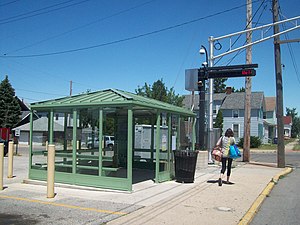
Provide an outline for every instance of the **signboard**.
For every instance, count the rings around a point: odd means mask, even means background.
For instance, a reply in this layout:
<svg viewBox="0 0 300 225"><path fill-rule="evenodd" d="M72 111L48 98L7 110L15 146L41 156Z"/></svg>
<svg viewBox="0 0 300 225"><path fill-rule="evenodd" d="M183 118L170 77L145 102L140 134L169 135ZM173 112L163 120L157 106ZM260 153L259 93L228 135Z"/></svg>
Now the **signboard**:
<svg viewBox="0 0 300 225"><path fill-rule="evenodd" d="M15 136L18 137L20 136L20 129L16 129L15 132Z"/></svg>
<svg viewBox="0 0 300 225"><path fill-rule="evenodd" d="M205 67L198 69L187 69L185 72L185 89L189 91L199 91L199 82L203 82L204 80L218 78L225 78L244 77L255 76L257 71L253 68L258 68L258 64L244 64L242 65L223 66L213 67Z"/></svg>
<svg viewBox="0 0 300 225"><path fill-rule="evenodd" d="M205 69L200 69L199 73L199 77L202 78L209 78L207 79L214 78L230 78L239 77L254 76L256 75L256 71L253 69L239 69L221 70L208 70L205 74Z"/></svg>

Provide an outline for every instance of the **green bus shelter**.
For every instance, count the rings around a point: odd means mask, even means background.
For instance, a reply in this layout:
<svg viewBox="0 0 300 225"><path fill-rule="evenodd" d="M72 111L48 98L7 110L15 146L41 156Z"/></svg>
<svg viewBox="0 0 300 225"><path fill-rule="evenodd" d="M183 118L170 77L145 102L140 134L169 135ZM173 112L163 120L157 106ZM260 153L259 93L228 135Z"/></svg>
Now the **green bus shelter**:
<svg viewBox="0 0 300 225"><path fill-rule="evenodd" d="M55 144L55 182L76 185L131 191L133 184L146 179L153 179L156 183L170 180L174 177L173 150L184 149L188 147L193 150L195 145L195 114L183 108L123 91L111 89L40 102L31 104L30 141L29 178L36 180L47 180L47 144ZM33 113L39 114L39 119L33 119Z"/></svg>

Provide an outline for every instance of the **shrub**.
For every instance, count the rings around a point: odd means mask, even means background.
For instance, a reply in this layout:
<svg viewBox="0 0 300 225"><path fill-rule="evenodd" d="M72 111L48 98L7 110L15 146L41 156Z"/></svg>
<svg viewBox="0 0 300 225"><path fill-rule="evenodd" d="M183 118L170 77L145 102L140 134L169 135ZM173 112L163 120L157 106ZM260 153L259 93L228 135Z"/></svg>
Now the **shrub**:
<svg viewBox="0 0 300 225"><path fill-rule="evenodd" d="M255 136L251 136L250 139L250 148L258 148L262 143L259 137ZM237 145L240 147L243 147L244 138L241 138L238 143Z"/></svg>

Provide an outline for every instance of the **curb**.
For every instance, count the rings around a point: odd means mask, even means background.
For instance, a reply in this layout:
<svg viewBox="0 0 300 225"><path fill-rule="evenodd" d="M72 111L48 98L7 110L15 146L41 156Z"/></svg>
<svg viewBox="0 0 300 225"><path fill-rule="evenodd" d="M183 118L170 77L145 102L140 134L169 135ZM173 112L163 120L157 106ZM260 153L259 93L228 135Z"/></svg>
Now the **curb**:
<svg viewBox="0 0 300 225"><path fill-rule="evenodd" d="M293 170L292 168L286 167L286 169L273 177L272 179L266 187L257 198L249 209L243 217L238 224L239 225L248 225L253 219L255 215L258 211L266 197L269 196L269 195L272 190L274 186L274 185L278 183L279 179L288 174L292 172Z"/></svg>

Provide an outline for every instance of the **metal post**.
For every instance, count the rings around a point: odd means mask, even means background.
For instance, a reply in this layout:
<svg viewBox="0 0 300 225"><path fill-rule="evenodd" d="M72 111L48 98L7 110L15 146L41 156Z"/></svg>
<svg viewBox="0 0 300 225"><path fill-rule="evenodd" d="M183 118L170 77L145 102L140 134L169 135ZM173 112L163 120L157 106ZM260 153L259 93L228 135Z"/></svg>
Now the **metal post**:
<svg viewBox="0 0 300 225"><path fill-rule="evenodd" d="M126 129L128 130L127 137L127 156L128 154L127 161L127 178L129 182L128 185L128 190L131 191L132 191L132 166L133 146L133 112L132 107L129 107L128 110L127 121L128 119L127 124L128 128Z"/></svg>
<svg viewBox="0 0 300 225"><path fill-rule="evenodd" d="M203 79L201 79L198 84L199 96L199 110L198 129L199 150L204 150L205 148L204 144L205 124L205 80Z"/></svg>
<svg viewBox="0 0 300 225"><path fill-rule="evenodd" d="M200 150L204 150L205 148L204 142L205 134L205 82L208 74L207 70L208 62L208 53L206 48L205 48L202 44L201 49L204 49L206 58L205 64L202 64L205 72L205 77L198 78L198 82L199 100L199 112L198 117L199 115L198 124L198 134L199 148ZM200 53L201 55L201 51L200 49Z"/></svg>
<svg viewBox="0 0 300 225"><path fill-rule="evenodd" d="M8 174L7 178L13 178L13 160L14 146L13 141L9 141L8 157Z"/></svg>
<svg viewBox="0 0 300 225"><path fill-rule="evenodd" d="M99 158L98 165L99 169L98 174L100 176L102 176L103 159L102 156L103 151L102 147L103 131L103 110L101 107L99 110L99 133L98 135L99 145L98 149L99 147Z"/></svg>
<svg viewBox="0 0 300 225"><path fill-rule="evenodd" d="M160 159L159 155L160 151L160 134L161 136L160 129L161 113L160 111L157 112L156 127L156 132L155 149L156 147L155 158L156 162L155 167L155 183L158 183L159 181L159 163Z"/></svg>
<svg viewBox="0 0 300 225"><path fill-rule="evenodd" d="M4 158L4 144L2 143L0 143L0 190L3 190L3 174Z"/></svg>
<svg viewBox="0 0 300 225"><path fill-rule="evenodd" d="M212 159L211 154L213 147L214 143L212 143L213 137L212 138L213 132L213 79L211 79L213 78L209 79L209 95L208 114L208 163L213 163ZM214 43L213 36L210 36L209 39L209 57L208 61L209 67L213 67L214 61L213 57Z"/></svg>
<svg viewBox="0 0 300 225"><path fill-rule="evenodd" d="M48 149L47 166L47 198L54 198L55 194L54 193L54 183L55 177L54 179L55 169L55 145L51 144L49 146L48 144Z"/></svg>

